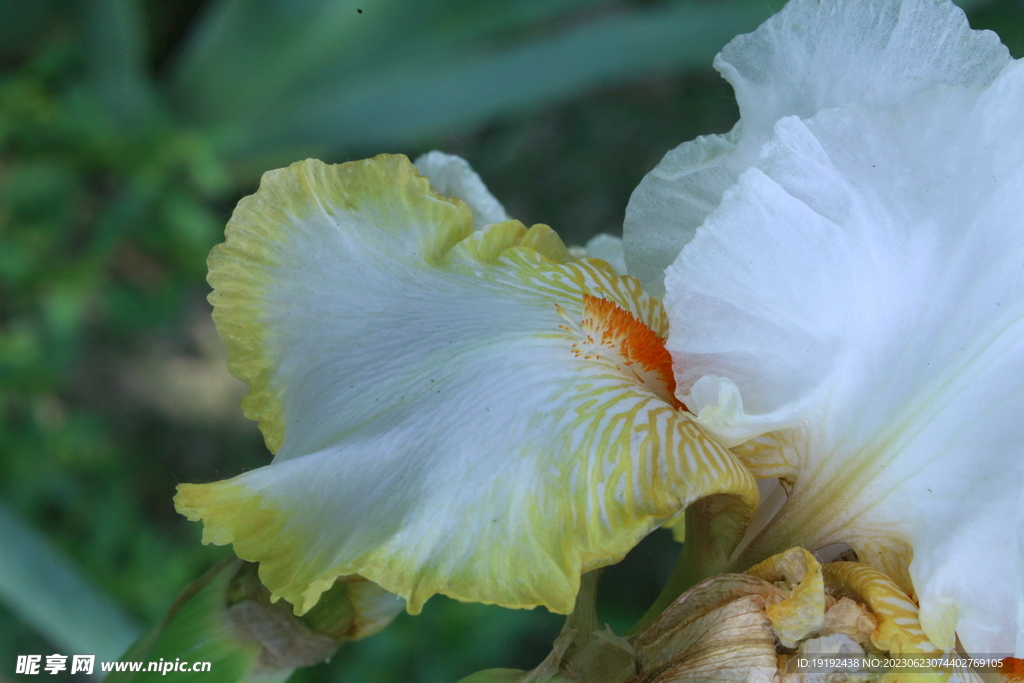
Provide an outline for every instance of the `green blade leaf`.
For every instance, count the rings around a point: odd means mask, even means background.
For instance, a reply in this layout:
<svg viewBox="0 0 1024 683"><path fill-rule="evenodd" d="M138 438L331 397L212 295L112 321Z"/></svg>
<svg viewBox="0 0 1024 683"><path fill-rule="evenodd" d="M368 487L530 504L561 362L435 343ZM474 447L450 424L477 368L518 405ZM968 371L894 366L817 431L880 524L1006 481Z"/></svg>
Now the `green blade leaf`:
<svg viewBox="0 0 1024 683"><path fill-rule="evenodd" d="M425 138L475 126L496 115L544 105L574 97L586 91L658 73L710 65L713 56L733 35L754 29L766 16L764 8L739 1L710 6L683 4L615 14L578 25L554 35L500 49L484 45L438 56L426 54L391 67L375 69L334 82L319 80L312 86L297 86L288 97L279 98L273 106L255 110L235 121L241 132L232 141L231 155L238 160L283 148L314 149L378 149L412 144Z"/></svg>
<svg viewBox="0 0 1024 683"><path fill-rule="evenodd" d="M138 636L141 629L85 577L40 534L0 505L0 599L23 620L54 645L70 653L95 654L98 660L116 660Z"/></svg>
<svg viewBox="0 0 1024 683"><path fill-rule="evenodd" d="M90 79L93 87L110 114L121 123L137 123L154 105L146 60L146 43L145 26L138 0L96 0L84 4L87 54Z"/></svg>
<svg viewBox="0 0 1024 683"><path fill-rule="evenodd" d="M175 680L186 682L200 681L212 674L224 683L280 683L291 675L293 668L260 670L260 644L239 637L240 632L227 616L225 608L232 578L242 562L236 560L227 560L219 563L185 589L168 611L163 621L132 646L121 659L128 666L114 667L106 681L110 683L145 683L163 679L162 662L187 661L190 666L197 662L210 662L210 671L173 671ZM146 662L146 669L132 672L131 662ZM161 670L148 671L149 662L161 662Z"/></svg>
<svg viewBox="0 0 1024 683"><path fill-rule="evenodd" d="M347 78L450 51L453 45L467 44L555 18L585 6L608 4L609 0L521 0L484 6L467 0L310 0L300 3L277 0L221 0L205 13L176 61L170 84L175 105L190 122L211 126L244 117L283 98L297 85L333 87Z"/></svg>

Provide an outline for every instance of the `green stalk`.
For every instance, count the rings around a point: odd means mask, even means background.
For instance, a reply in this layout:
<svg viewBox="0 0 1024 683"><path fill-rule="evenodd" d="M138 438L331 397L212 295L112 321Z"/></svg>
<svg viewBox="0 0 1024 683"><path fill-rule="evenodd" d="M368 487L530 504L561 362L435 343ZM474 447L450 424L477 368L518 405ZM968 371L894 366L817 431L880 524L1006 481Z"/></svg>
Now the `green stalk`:
<svg viewBox="0 0 1024 683"><path fill-rule="evenodd" d="M649 609L632 628L628 634L633 635L652 623L662 612L685 592L704 579L733 570L730 556L744 535L752 514L734 495L713 495L698 501L685 511L685 541L675 568L659 595Z"/></svg>

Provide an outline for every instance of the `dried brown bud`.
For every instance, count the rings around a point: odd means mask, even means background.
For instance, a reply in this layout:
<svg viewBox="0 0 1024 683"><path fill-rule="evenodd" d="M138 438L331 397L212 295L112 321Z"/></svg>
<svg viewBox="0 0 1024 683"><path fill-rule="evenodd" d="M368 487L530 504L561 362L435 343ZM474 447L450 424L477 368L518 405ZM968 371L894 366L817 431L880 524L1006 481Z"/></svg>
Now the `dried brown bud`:
<svg viewBox="0 0 1024 683"><path fill-rule="evenodd" d="M682 595L653 623L632 640L640 672L630 683L669 683L701 680L744 681L762 674L770 681L776 668L775 634L765 610L766 598L779 596L780 590L767 582L750 576L726 574L705 580Z"/></svg>

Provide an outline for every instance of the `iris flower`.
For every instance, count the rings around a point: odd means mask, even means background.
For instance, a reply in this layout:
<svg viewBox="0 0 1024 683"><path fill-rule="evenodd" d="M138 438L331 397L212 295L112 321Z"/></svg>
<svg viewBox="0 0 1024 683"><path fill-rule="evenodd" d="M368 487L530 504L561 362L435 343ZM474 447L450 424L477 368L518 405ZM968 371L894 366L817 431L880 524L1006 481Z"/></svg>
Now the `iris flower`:
<svg viewBox="0 0 1024 683"><path fill-rule="evenodd" d="M204 541L232 545L241 558L260 563L260 580L304 614L339 576L360 575L403 597L413 614L436 592L465 600L570 612L584 571L616 562L650 531L689 508L697 532L686 544L696 565L740 572L792 546L814 551L844 543L919 602L922 629L936 646L994 653L1024 652L1024 503L1024 296L1024 65L1012 61L994 34L970 30L960 9L939 0L794 1L755 32L730 42L715 63L735 89L742 119L729 134L700 138L675 150L640 184L626 213L624 277L601 259L574 257L549 227L512 221L464 162L436 155L419 163L429 180L402 156L386 156L334 166L308 160L265 175L258 192L240 203L210 261L211 300L233 373L250 386L243 409L260 424L274 463L223 482L180 486L178 510L205 523ZM760 509L756 478L782 483Z"/></svg>

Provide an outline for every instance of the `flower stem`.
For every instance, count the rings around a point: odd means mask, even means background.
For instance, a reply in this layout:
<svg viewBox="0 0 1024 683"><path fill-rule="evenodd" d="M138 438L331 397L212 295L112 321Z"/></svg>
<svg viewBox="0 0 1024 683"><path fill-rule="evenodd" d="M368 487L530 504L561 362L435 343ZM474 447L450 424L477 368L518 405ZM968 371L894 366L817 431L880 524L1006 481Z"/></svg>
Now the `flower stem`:
<svg viewBox="0 0 1024 683"><path fill-rule="evenodd" d="M597 591L603 569L598 569L582 574L581 583L573 611L568 615L562 629L562 633L575 629L579 634L574 644L579 645L591 638L593 632L599 630L601 625L597 610Z"/></svg>
<svg viewBox="0 0 1024 683"><path fill-rule="evenodd" d="M750 520L750 515L734 495L715 495L703 499L690 506L685 513L685 541L675 568L658 597L644 615L630 630L630 634L635 634L651 623L682 594L704 579L730 570L732 566L728 558L738 544Z"/></svg>

